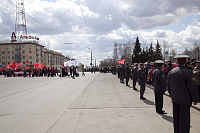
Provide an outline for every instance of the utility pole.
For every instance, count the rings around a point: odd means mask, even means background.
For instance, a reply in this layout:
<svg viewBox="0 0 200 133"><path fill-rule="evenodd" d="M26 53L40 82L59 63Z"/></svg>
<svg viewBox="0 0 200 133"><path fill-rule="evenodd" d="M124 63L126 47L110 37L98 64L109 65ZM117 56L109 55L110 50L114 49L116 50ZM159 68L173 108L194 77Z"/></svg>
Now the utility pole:
<svg viewBox="0 0 200 133"><path fill-rule="evenodd" d="M91 48L87 47L87 48L91 50L91 63L90 64L92 69L92 52Z"/></svg>

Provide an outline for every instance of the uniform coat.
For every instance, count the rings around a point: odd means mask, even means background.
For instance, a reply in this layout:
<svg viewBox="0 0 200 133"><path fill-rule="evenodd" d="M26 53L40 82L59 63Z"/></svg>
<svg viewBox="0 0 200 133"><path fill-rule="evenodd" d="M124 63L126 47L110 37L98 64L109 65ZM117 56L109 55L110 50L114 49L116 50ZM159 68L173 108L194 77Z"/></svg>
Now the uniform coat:
<svg viewBox="0 0 200 133"><path fill-rule="evenodd" d="M163 112L162 107L163 109L163 94L165 93L166 89L166 80L164 71L160 68L155 69L152 73L152 83L154 88L155 98L156 111L157 113L161 113Z"/></svg>
<svg viewBox="0 0 200 133"><path fill-rule="evenodd" d="M143 69L141 68L139 68L137 72L138 76L139 83L140 87L140 97L143 97L145 91L146 79L145 73Z"/></svg>
<svg viewBox="0 0 200 133"><path fill-rule="evenodd" d="M177 67L171 70L168 75L168 90L172 100L173 104L173 117L174 133L189 133L190 131L190 105L192 104L192 100L194 102L198 102L199 98L198 90L193 77L193 73L188 70L185 66L177 66Z"/></svg>
<svg viewBox="0 0 200 133"><path fill-rule="evenodd" d="M138 76L137 73L138 67L134 67L132 71L132 75L133 83L133 89L137 89L135 88L136 84L137 80L138 80Z"/></svg>
<svg viewBox="0 0 200 133"><path fill-rule="evenodd" d="M126 80L126 85L128 85L128 83L131 72L130 68L127 66L125 68Z"/></svg>
<svg viewBox="0 0 200 133"><path fill-rule="evenodd" d="M164 94L166 90L166 81L165 74L161 68L157 68L159 69L155 69L152 74L152 81L154 89L154 91L155 93Z"/></svg>
<svg viewBox="0 0 200 133"><path fill-rule="evenodd" d="M124 81L125 73L125 68L126 67L122 66L120 68L120 80L123 84Z"/></svg>
<svg viewBox="0 0 200 133"><path fill-rule="evenodd" d="M196 85L194 81L193 74L187 69L183 66L179 66L173 69L172 69L168 75L168 90L170 95L172 99L172 102L175 103L183 105L188 105L189 107L192 103L192 101L194 102L198 102L198 98L199 98L198 94L198 90Z"/></svg>
<svg viewBox="0 0 200 133"><path fill-rule="evenodd" d="M141 68L139 68L137 72L139 83L139 85L145 85L146 81L145 73L143 69Z"/></svg>

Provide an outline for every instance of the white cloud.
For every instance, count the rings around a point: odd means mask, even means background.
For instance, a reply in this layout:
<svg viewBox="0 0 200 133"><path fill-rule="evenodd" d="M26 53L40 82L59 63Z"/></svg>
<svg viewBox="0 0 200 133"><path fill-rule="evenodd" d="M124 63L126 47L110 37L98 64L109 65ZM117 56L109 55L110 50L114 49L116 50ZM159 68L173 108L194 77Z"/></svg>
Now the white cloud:
<svg viewBox="0 0 200 133"><path fill-rule="evenodd" d="M39 36L41 44L48 48L55 50L60 51L65 55L69 55L75 58L82 59L84 64L84 62L90 64L90 51L86 47L90 47L94 53L94 56L99 60L108 57L112 57L113 47L114 42L125 43L129 41L135 42L136 37L138 36L142 46L148 45L151 43L155 44L157 40L162 44L163 41L167 41L170 46L176 48L179 53L187 47L191 47L194 42L200 40L200 25L199 21L200 15L200 1L194 0L184 0L180 1L168 0L153 0L149 1L143 0L100 0L96 1L92 0L80 0L81 7L83 11L84 19L79 4L77 0L59 0L52 2L41 0L25 0L25 6L28 34ZM0 3L0 40L10 38L11 34L14 30L15 24L15 6L6 0L2 2L11 8L10 9ZM181 21L191 15L195 15L192 23L183 23L184 26L180 33L176 33L175 31L161 28ZM64 45L64 42L73 42L73 45ZM147 32L146 29L153 29L153 30ZM16 0L10 0L15 4ZM85 25L84 18L86 22L87 26Z"/></svg>

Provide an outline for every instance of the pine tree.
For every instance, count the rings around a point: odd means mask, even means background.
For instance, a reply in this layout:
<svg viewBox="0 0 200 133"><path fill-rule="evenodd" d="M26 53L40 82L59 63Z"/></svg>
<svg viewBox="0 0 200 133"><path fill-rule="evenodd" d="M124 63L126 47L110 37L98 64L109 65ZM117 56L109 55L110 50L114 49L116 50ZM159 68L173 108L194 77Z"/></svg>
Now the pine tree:
<svg viewBox="0 0 200 133"><path fill-rule="evenodd" d="M135 46L133 52L133 61L131 62L136 63L141 62L141 58L140 60L141 56L140 58L141 50L141 45L140 45L138 37L136 39Z"/></svg>
<svg viewBox="0 0 200 133"><path fill-rule="evenodd" d="M161 47L157 39L157 42L155 52L155 60L162 60L162 56Z"/></svg>
<svg viewBox="0 0 200 133"><path fill-rule="evenodd" d="M148 54L149 52L149 56L148 61L153 62L154 60L154 49L152 45L152 44L151 42L149 49Z"/></svg>

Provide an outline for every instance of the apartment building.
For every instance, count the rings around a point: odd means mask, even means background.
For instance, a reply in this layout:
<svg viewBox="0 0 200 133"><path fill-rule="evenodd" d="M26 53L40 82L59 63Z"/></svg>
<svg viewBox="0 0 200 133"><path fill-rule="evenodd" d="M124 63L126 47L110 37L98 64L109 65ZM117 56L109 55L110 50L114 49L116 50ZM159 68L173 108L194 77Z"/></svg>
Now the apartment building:
<svg viewBox="0 0 200 133"><path fill-rule="evenodd" d="M47 49L48 48L44 48L44 57L45 61L44 59L44 65L47 66L61 68L63 67L63 64L65 56L62 55L62 53Z"/></svg>
<svg viewBox="0 0 200 133"><path fill-rule="evenodd" d="M39 44L35 41L29 41L25 42L21 41L16 41L12 42L11 40L6 40L8 41L1 41L0 44L0 64L3 68L4 67L12 62L22 62L23 65L32 65L39 62L44 63L44 46Z"/></svg>

